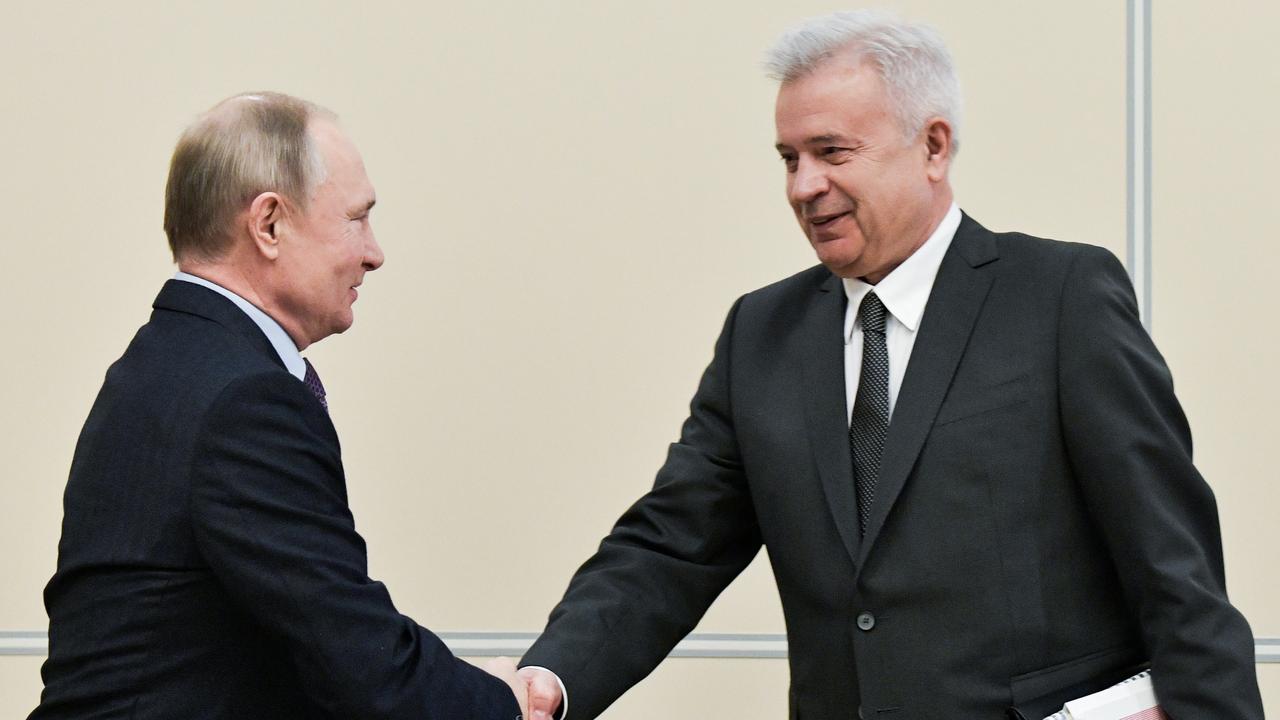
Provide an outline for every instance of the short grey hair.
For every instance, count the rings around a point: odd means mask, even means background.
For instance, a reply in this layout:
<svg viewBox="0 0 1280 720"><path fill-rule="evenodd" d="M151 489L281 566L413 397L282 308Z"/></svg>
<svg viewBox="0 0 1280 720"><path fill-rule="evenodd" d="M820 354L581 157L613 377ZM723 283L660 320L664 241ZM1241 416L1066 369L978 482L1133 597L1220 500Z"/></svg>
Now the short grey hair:
<svg viewBox="0 0 1280 720"><path fill-rule="evenodd" d="M175 261L186 259L215 261L229 249L231 226L235 218L257 195L269 191L278 192L304 211L316 186L323 181L327 173L323 158L308 132L309 124L317 117L336 121L336 116L330 111L312 103L282 93L258 92L238 94L221 102L199 117L180 137L171 160L165 199L164 227Z"/></svg>
<svg viewBox="0 0 1280 720"><path fill-rule="evenodd" d="M909 137L920 131L931 117L943 117L952 127L951 154L958 152L962 106L959 82L951 56L939 34L929 25L905 21L889 13L875 10L857 10L806 19L787 30L767 53L765 68L771 77L785 84L811 72L828 60L844 51L852 51L856 62L870 62L877 70L895 106L895 111L905 135Z"/></svg>

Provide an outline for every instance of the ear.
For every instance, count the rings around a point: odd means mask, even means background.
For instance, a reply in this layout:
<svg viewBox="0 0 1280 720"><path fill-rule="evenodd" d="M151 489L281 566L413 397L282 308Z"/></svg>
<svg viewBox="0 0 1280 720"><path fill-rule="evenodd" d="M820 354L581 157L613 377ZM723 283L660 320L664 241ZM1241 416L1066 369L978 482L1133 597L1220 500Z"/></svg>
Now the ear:
<svg viewBox="0 0 1280 720"><path fill-rule="evenodd" d="M248 230L258 253L269 260L274 260L278 257L280 235L287 208L283 197L274 192L264 192L255 197L249 207L247 216Z"/></svg>
<svg viewBox="0 0 1280 720"><path fill-rule="evenodd" d="M935 182L939 182L946 179L951 159L952 147L952 129L948 121L938 116L927 121L923 131L926 149L927 149L926 168L929 179Z"/></svg>

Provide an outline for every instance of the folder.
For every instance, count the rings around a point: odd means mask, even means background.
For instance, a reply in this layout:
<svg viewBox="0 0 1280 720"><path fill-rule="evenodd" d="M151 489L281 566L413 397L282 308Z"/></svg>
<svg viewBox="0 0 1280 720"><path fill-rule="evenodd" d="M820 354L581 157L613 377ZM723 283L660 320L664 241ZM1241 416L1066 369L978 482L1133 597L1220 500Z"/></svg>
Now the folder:
<svg viewBox="0 0 1280 720"><path fill-rule="evenodd" d="M1061 710L1043 719L1045 720L1169 720L1158 705L1149 671L1144 671L1104 690L1066 702Z"/></svg>

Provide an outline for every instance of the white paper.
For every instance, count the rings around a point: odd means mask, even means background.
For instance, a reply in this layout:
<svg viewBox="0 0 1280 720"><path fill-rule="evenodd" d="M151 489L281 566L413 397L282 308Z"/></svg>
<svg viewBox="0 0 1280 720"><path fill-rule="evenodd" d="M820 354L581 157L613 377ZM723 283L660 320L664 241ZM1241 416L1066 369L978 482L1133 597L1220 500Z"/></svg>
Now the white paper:
<svg viewBox="0 0 1280 720"><path fill-rule="evenodd" d="M1107 689L1066 703L1062 710L1050 716L1044 720L1158 720L1166 717L1159 708L1149 672L1143 672Z"/></svg>

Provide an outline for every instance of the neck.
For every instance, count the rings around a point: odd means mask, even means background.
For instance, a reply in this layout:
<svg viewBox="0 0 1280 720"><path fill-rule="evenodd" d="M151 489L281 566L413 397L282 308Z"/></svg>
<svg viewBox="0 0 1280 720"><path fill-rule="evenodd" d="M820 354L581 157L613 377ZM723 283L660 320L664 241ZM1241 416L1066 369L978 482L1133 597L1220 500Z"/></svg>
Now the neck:
<svg viewBox="0 0 1280 720"><path fill-rule="evenodd" d="M904 246L904 251L890 265L858 278L872 285L877 284L925 244L940 224L952 205L953 194L948 184L944 184L935 194L929 206L926 218L911 235L913 239Z"/></svg>
<svg viewBox="0 0 1280 720"><path fill-rule="evenodd" d="M284 329L299 351L305 350L310 343L298 325L290 320L286 313L280 312L268 293L258 289L266 287L258 275L235 263L225 262L202 262L187 260L178 260L178 270L214 283L238 295L268 315Z"/></svg>

